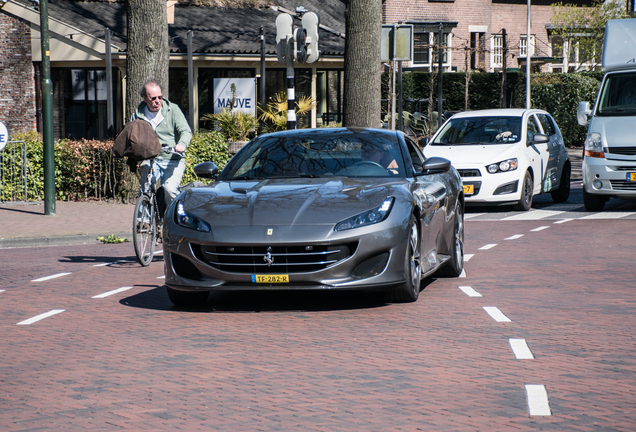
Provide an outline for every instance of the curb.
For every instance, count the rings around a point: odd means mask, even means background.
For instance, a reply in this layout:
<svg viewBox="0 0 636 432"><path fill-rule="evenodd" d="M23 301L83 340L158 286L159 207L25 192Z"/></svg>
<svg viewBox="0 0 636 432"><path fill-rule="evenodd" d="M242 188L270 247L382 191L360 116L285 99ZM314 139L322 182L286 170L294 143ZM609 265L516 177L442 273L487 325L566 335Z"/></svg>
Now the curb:
<svg viewBox="0 0 636 432"><path fill-rule="evenodd" d="M127 238L131 243L132 239L132 232L125 232L123 233L93 234L66 236L58 236L27 238L16 238L0 239L0 249L37 247L44 246L60 246L67 245L90 244L101 244L101 242L97 240L97 237L104 236L104 237L112 234L117 237Z"/></svg>

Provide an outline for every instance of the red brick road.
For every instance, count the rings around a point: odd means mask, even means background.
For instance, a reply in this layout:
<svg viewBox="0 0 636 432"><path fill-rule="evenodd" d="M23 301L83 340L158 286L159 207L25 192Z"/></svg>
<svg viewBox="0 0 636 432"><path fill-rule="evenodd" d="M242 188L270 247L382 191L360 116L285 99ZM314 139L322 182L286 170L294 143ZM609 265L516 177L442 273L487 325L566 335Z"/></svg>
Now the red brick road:
<svg viewBox="0 0 636 432"><path fill-rule="evenodd" d="M549 221L503 222L467 222L467 252L476 254L466 263L467 278L430 280L415 304L385 304L379 296L339 293L236 293L212 296L205 308L181 309L171 306L162 284L162 261L143 269L133 262L131 244L1 250L0 303L0 431L230 430L395 431L490 431L529 430L636 431L636 304L634 300L633 221L576 221L556 225ZM547 391L552 416L529 416L524 384L543 384ZM515 360L508 338L524 338L536 359ZM16 323L54 309L66 310L29 326ZM497 306L512 322L495 322L482 307ZM30 282L34 278L68 271L72 274L43 282ZM128 285L132 289L97 300L93 296ZM469 285L484 297L469 297L457 287ZM95 264L125 257L132 261L97 268ZM486 244L498 244L489 250L478 250ZM550 227L538 232L529 231L540 226ZM503 240L518 233L522 238Z"/></svg>

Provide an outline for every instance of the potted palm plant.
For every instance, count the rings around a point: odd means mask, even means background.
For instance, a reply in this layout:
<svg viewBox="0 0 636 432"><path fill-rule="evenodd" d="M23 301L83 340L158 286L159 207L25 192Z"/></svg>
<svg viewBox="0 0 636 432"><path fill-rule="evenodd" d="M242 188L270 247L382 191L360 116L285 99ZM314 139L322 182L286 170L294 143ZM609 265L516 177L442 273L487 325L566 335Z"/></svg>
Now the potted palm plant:
<svg viewBox="0 0 636 432"><path fill-rule="evenodd" d="M276 94L265 107L259 107L260 114L259 119L264 122L264 132L270 132L281 131L287 129L287 119L288 103L286 94L284 91ZM316 100L309 96L304 96L296 100L296 116L299 121L314 108L317 104Z"/></svg>
<svg viewBox="0 0 636 432"><path fill-rule="evenodd" d="M231 154L237 153L256 133L256 129L259 125L258 120L255 115L233 109L235 100L236 86L231 84L232 98L229 104L229 108L224 108L218 113L207 113L200 118L204 121L209 121L213 122L215 129L219 130L225 137L228 142L228 149Z"/></svg>

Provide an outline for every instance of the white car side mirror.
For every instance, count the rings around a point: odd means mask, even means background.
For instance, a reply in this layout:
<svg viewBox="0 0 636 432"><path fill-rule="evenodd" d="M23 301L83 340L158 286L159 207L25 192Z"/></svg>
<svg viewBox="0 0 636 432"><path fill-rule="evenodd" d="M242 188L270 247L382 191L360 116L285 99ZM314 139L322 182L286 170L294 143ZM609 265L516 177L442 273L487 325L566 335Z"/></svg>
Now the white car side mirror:
<svg viewBox="0 0 636 432"><path fill-rule="evenodd" d="M577 109L577 119L578 123L582 126L587 126L589 123L589 117L592 113L589 102L580 102Z"/></svg>

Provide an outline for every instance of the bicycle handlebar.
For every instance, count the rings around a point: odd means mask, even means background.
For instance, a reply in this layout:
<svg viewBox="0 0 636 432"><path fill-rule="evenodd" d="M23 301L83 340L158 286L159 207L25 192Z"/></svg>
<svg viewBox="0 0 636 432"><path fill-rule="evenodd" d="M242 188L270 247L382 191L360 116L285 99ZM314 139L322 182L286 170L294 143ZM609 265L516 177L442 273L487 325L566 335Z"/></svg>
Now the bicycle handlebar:
<svg viewBox="0 0 636 432"><path fill-rule="evenodd" d="M182 156L184 152L180 152L176 151L174 147L166 146L162 146L162 152L166 154L174 154Z"/></svg>

